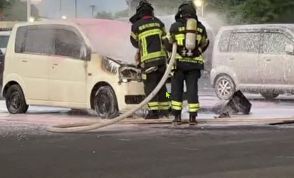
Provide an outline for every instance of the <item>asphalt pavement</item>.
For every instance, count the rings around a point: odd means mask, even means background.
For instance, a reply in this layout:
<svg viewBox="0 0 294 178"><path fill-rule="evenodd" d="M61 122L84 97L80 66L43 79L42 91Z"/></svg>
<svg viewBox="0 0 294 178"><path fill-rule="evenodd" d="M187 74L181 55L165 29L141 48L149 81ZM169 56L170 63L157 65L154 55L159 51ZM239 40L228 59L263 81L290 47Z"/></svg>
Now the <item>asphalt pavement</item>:
<svg viewBox="0 0 294 178"><path fill-rule="evenodd" d="M294 177L294 125L289 124L281 125L269 125L269 121L280 121L286 118L292 119L294 115L294 100L292 96L281 96L278 100L266 101L257 95L249 95L253 108L249 116L236 116L226 119L215 119L213 113L203 110L199 117L200 125L193 127L186 125L174 127L168 119L155 122L146 121L139 118L131 118L121 123L99 130L88 133L76 134L56 134L45 131L47 127L58 124L98 120L96 116L83 112L77 113L65 108L31 107L26 115L11 115L7 113L4 102L0 100L0 178L106 178L156 178L240 178L261 178ZM213 95L201 95L201 104L206 108L213 107L218 101ZM185 120L187 114L183 113Z"/></svg>
<svg viewBox="0 0 294 178"><path fill-rule="evenodd" d="M294 174L294 129L290 127L285 128L275 127L245 127L197 128L184 127L174 128L170 126L162 127L150 126L128 128L123 130L99 131L88 134L64 134L42 135L31 135L27 134L2 136L0 140L1 145L0 150L0 177L7 178L98 178L152 178L156 177L169 178L238 178L268 178L287 177L292 178Z"/></svg>

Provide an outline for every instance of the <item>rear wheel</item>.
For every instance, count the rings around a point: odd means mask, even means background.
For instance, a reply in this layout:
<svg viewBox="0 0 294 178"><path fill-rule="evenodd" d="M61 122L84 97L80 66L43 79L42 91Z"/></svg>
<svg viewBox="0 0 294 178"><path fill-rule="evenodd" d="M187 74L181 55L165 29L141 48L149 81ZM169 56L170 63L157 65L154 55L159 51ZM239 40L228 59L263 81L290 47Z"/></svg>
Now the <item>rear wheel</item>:
<svg viewBox="0 0 294 178"><path fill-rule="evenodd" d="M102 86L104 87L100 87L95 94L94 99L94 107L96 112L98 116L104 119L117 117L116 116L118 115L118 106L116 97L114 92L110 86Z"/></svg>
<svg viewBox="0 0 294 178"><path fill-rule="evenodd" d="M214 85L215 91L216 94L218 98L224 100L228 100L232 97L236 90L236 88L235 84L231 78L232 77L230 77L226 75L223 75L218 77Z"/></svg>
<svg viewBox="0 0 294 178"><path fill-rule="evenodd" d="M268 100L272 100L278 97L280 95L278 93L270 92L262 92L261 94L264 98Z"/></svg>
<svg viewBox="0 0 294 178"><path fill-rule="evenodd" d="M20 86L18 85L13 85L8 88L5 98L6 98L6 106L9 112L9 113L13 114L17 114L26 113L26 110L27 112L29 106L26 103L24 95L22 90Z"/></svg>

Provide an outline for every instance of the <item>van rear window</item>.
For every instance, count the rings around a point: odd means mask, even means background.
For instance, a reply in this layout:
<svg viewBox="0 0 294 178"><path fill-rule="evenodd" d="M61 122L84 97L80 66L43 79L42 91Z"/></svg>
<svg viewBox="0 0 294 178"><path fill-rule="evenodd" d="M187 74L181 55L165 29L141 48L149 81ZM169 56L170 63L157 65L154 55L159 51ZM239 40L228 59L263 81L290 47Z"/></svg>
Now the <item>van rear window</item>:
<svg viewBox="0 0 294 178"><path fill-rule="evenodd" d="M21 27L19 28L18 29L16 35L15 48L15 52L18 53L22 53L24 50L25 34L26 36L27 27Z"/></svg>
<svg viewBox="0 0 294 178"><path fill-rule="evenodd" d="M26 53L33 54L43 54L50 55L54 54L54 30L45 28L35 28L37 29L32 29L28 30L26 35L25 42L24 52Z"/></svg>
<svg viewBox="0 0 294 178"><path fill-rule="evenodd" d="M32 25L34 26L22 27L18 28L16 35L15 52L18 53L22 53L40 55L54 55L70 57L76 59L80 59L80 50L84 40L80 38L77 33L73 32L73 28L61 25Z"/></svg>
<svg viewBox="0 0 294 178"><path fill-rule="evenodd" d="M223 33L221 35L220 40L218 44L219 51L222 52L228 52L229 43L230 39L231 31L227 30L228 31L223 31Z"/></svg>
<svg viewBox="0 0 294 178"><path fill-rule="evenodd" d="M54 37L54 30L48 26L40 26L34 25L36 26L22 27L18 28L16 35L15 52L18 53L39 54L43 54L50 55L54 54L54 47L53 43Z"/></svg>

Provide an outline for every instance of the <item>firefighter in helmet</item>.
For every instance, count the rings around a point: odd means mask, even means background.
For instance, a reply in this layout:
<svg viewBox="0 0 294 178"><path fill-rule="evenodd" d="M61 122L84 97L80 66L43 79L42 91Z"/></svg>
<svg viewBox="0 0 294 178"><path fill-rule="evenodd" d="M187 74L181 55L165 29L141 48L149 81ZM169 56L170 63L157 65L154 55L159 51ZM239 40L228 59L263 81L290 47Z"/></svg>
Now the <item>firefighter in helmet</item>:
<svg viewBox="0 0 294 178"><path fill-rule="evenodd" d="M173 122L177 124L181 124L181 113L183 106L183 100L184 82L186 82L187 98L188 102L189 114L189 123L193 125L197 124L196 118L198 112L200 108L198 97L198 80L201 76L201 72L204 68L204 62L203 53L207 48L209 44L205 27L201 23L198 19L196 12L196 8L192 2L185 2L181 4L175 17L176 22L171 26L170 31L170 44L166 46L168 50L171 50L171 44L176 42L178 47L177 50L176 63L173 72L172 82L171 97L172 101L171 105L174 118Z"/></svg>
<svg viewBox="0 0 294 178"><path fill-rule="evenodd" d="M163 76L166 68L167 53L163 44L163 41L167 39L165 28L164 24L160 20L154 16L154 10L152 6L149 2L145 1L140 1L134 16L129 19L132 25L130 40L133 46L138 49L137 59L141 68L142 68L144 88L146 96L150 94L157 85ZM159 92L148 104L149 111L145 119L157 119L163 115L167 115L170 107L170 103L166 97L166 86L164 86Z"/></svg>

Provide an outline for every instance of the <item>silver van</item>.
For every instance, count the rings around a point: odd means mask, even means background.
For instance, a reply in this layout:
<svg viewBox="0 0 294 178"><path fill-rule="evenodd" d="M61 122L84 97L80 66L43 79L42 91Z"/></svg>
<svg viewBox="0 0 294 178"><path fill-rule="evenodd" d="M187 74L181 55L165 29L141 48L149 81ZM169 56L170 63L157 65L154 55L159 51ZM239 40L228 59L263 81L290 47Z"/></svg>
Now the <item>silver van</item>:
<svg viewBox="0 0 294 178"><path fill-rule="evenodd" d="M238 90L254 93L259 93L267 99L273 99L284 93L294 93L294 24L268 24L266 25L254 25L232 26L228 26L221 28L218 34L217 34L213 51L211 76L211 83L215 90L217 96L221 99L229 99L237 89Z"/></svg>

